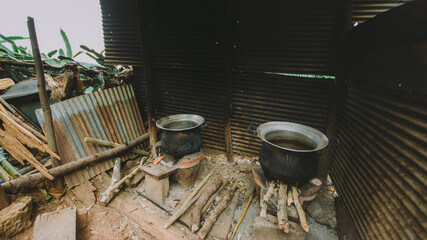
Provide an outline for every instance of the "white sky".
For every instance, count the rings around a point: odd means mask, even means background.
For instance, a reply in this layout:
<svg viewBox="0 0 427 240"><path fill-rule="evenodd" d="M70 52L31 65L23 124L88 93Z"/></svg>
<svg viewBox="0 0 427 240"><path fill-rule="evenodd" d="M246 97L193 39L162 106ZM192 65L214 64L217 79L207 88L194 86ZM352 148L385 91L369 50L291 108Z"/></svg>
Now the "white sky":
<svg viewBox="0 0 427 240"><path fill-rule="evenodd" d="M100 5L98 0L0 0L0 34L7 36L19 36L28 37L27 16L33 17L35 24L39 45L40 51L47 54L50 51L61 48L65 51L65 46L60 33L60 27L64 30L68 37L74 54L81 50L79 46L82 44L99 52L104 49L103 40L102 25ZM95 63L92 59L81 53L75 60L81 61ZM29 40L17 41L17 45L26 46L31 49Z"/></svg>

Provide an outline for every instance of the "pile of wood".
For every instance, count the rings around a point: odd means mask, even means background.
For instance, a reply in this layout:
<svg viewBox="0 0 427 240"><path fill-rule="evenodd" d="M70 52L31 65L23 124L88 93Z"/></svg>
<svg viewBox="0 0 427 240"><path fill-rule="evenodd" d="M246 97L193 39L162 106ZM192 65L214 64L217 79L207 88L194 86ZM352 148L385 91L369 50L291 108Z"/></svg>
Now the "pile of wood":
<svg viewBox="0 0 427 240"><path fill-rule="evenodd" d="M47 153L51 156L57 159L61 158L51 150L47 145L47 140L45 136L27 124L22 120L13 114L14 110L11 106L7 104L4 100L0 98L0 145L17 161L24 166L26 161L32 165L48 179L53 180L53 176L49 174L47 168L38 161L29 149L36 149L44 153Z"/></svg>

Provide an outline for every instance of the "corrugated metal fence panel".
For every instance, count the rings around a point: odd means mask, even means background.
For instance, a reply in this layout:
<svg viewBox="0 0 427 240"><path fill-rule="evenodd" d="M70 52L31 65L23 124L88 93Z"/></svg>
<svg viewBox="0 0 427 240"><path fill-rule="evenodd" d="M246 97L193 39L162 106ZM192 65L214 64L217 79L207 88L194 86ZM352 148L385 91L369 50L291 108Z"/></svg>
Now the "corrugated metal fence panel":
<svg viewBox="0 0 427 240"><path fill-rule="evenodd" d="M342 144L335 152L333 160L331 174L339 194L344 198L346 206L356 223L360 234L366 239L427 239L427 190L426 186L427 160L427 102L425 96L414 97L410 98L401 93L391 94L394 90L380 90L375 87L350 87L341 119L338 136Z"/></svg>
<svg viewBox="0 0 427 240"><path fill-rule="evenodd" d="M261 146L261 142L258 137L248 133L247 128L249 124L253 124L258 125L270 121L288 121L300 123L313 127L325 133L328 114L328 108L333 86L333 80L294 77L277 75L257 73L235 73L233 80L233 97L234 109L232 117L232 134L234 150L258 155Z"/></svg>
<svg viewBox="0 0 427 240"><path fill-rule="evenodd" d="M371 18L372 18L381 13L389 10L395 7L397 7L407 2L414 1L412 0L353 0L352 21L352 26L354 26L356 22L359 24Z"/></svg>
<svg viewBox="0 0 427 240"><path fill-rule="evenodd" d="M120 1L112 0L100 0L102 16L105 50L105 62L110 64L139 66L142 65L141 52L137 23L136 7L135 0L124 0Z"/></svg>
<svg viewBox="0 0 427 240"><path fill-rule="evenodd" d="M142 127L142 122L132 86L126 85L88 94L87 94L70 99L51 105L54 127L59 154L61 158L61 163L67 163L109 149L106 147L84 142L85 137L90 137L118 143L125 143L140 136L145 132ZM75 172L65 176L66 183L70 188L79 184L113 167L114 164L112 160L108 160ZM42 111L39 108L36 112L37 117L41 125L45 124ZM123 156L123 159L128 159L135 158L137 155L131 153Z"/></svg>
<svg viewBox="0 0 427 240"><path fill-rule="evenodd" d="M236 27L233 54L234 69L239 72L268 72L291 73L320 74L335 75L336 52L338 40L337 19L340 3L336 0L306 0L274 1L238 0L236 6L235 23Z"/></svg>

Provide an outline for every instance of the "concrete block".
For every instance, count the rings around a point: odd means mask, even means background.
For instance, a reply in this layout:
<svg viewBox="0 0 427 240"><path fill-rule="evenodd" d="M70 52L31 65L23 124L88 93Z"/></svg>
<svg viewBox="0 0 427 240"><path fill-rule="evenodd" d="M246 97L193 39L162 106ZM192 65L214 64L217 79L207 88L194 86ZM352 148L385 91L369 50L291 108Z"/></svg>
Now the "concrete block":
<svg viewBox="0 0 427 240"><path fill-rule="evenodd" d="M163 204L165 199L168 195L169 187L169 177L166 177L161 179L157 179L149 174L145 174L145 187L147 194L148 197L155 202L159 204Z"/></svg>

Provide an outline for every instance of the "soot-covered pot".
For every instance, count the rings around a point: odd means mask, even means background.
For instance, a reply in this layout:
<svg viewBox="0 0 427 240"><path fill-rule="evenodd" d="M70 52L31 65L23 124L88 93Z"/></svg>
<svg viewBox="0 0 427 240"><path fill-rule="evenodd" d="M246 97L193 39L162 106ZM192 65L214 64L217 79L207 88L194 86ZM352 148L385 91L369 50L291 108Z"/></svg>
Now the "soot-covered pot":
<svg viewBox="0 0 427 240"><path fill-rule="evenodd" d="M163 130L161 141L161 146L164 152L170 154L176 158L178 158L199 151L202 145L202 138L200 134L200 129L206 127L209 123L204 124L205 120L202 116L197 115L193 114L179 114L177 115L172 115L158 119L153 119L156 123L157 127Z"/></svg>
<svg viewBox="0 0 427 240"><path fill-rule="evenodd" d="M262 168L267 177L284 181L287 183L302 183L308 181L313 178L316 174L318 166L318 152L328 145L328 138L321 132L308 126L301 124L289 122L268 122L257 126L249 125L248 129L250 133L257 134L263 141L262 148L260 153L259 160Z"/></svg>

